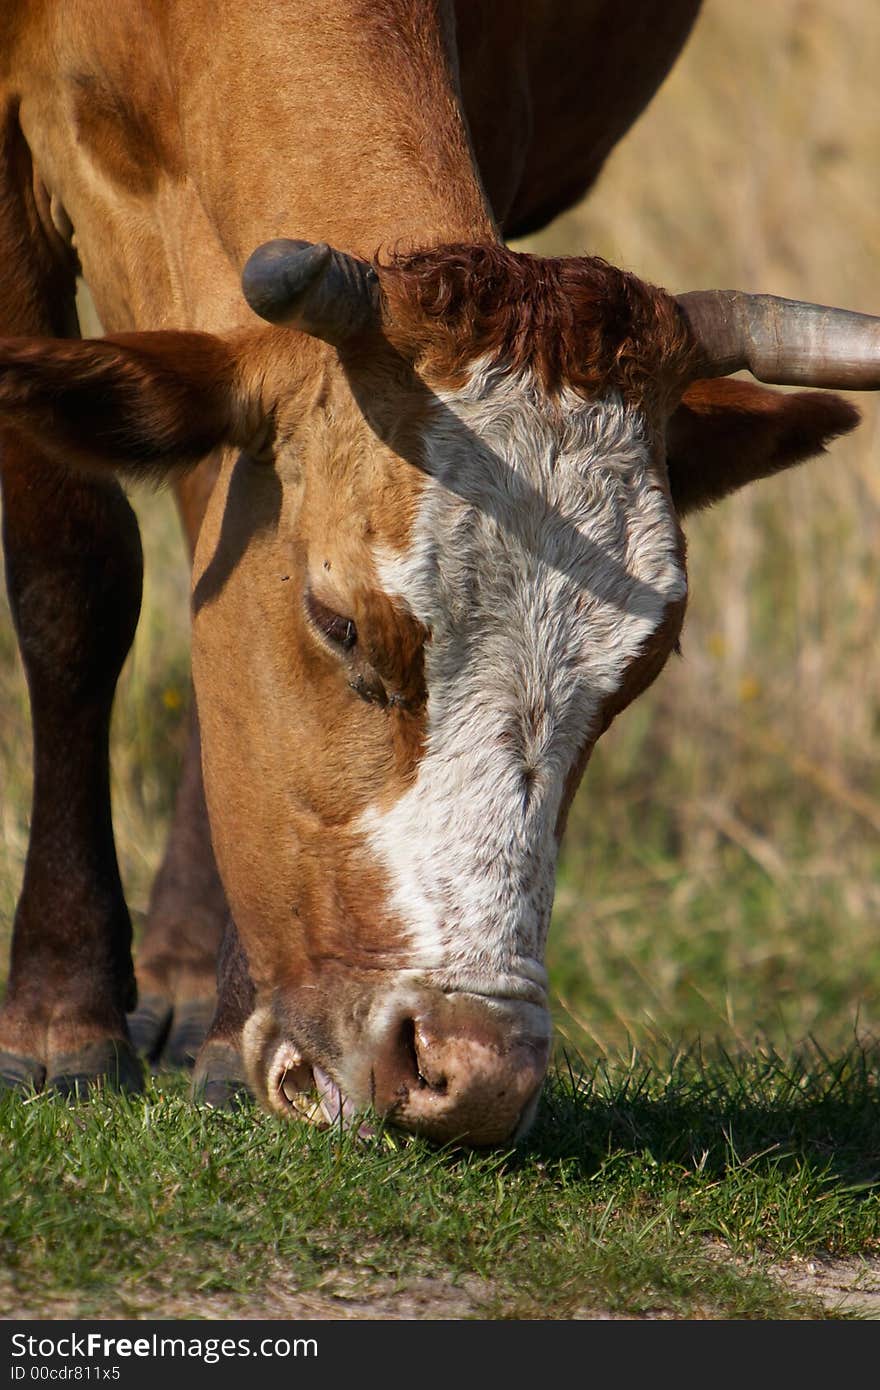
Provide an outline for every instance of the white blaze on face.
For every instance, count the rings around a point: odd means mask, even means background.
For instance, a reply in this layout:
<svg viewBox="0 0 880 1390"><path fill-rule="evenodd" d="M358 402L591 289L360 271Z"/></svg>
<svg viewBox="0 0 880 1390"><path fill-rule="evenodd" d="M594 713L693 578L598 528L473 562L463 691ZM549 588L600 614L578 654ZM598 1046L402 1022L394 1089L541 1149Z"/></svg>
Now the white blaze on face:
<svg viewBox="0 0 880 1390"><path fill-rule="evenodd" d="M493 993L544 981L543 952L554 890L557 848L554 832L566 777L596 727L603 703L620 688L630 666L686 587L672 507L651 473L649 437L640 416L616 399L592 404L571 392L551 403L533 380L481 366L463 391L444 396L425 440L426 482L410 547L405 554L377 556L380 584L402 600L432 634L426 649L428 735L416 782L389 811L368 810L362 821L370 849L386 867L392 886L392 906L412 935L413 968L440 970L451 986Z"/></svg>

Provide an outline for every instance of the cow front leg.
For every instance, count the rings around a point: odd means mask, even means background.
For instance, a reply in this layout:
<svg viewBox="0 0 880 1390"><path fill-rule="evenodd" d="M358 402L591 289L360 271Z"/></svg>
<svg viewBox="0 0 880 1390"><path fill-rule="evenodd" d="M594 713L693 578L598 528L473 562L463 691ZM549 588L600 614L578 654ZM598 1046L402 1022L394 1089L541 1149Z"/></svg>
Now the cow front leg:
<svg viewBox="0 0 880 1390"><path fill-rule="evenodd" d="M241 1049L242 1032L255 1006L255 992L248 968L247 959L231 915L227 923L218 959L217 980L217 1005L204 1043L197 1058L193 1080L193 1094L195 1099L216 1108L228 1108L251 1095L244 1068Z"/></svg>
<svg viewBox="0 0 880 1390"><path fill-rule="evenodd" d="M0 440L3 493L3 527L9 597L29 687L33 729L33 794L30 837L21 894L14 922L10 973L0 1017L0 1079L8 1085L46 1085L64 1094L79 1093L99 1081L134 1090L142 1084L141 1069L129 1042L125 1016L134 1003L130 922L120 881L111 822L108 742L111 709L117 678L133 637L140 608L142 563L138 525L118 484L74 477L44 460L33 446L8 433Z"/></svg>
<svg viewBox="0 0 880 1390"><path fill-rule="evenodd" d="M165 856L152 888L146 928L137 953L138 1008L128 1021L133 1044L150 1061L172 1067L192 1067L214 1012L218 954L228 910L213 855L201 774L198 723L193 703L190 711L188 742Z"/></svg>
<svg viewBox="0 0 880 1390"><path fill-rule="evenodd" d="M219 950L229 912L214 858L203 786L198 721L193 698L190 708L188 738L165 856L153 884L145 927L137 949L138 1008L128 1021L134 1046L152 1063L173 1067L192 1067L214 1012ZM217 460L209 458L194 471L177 480L175 491L183 529L191 559L204 511L217 475Z"/></svg>

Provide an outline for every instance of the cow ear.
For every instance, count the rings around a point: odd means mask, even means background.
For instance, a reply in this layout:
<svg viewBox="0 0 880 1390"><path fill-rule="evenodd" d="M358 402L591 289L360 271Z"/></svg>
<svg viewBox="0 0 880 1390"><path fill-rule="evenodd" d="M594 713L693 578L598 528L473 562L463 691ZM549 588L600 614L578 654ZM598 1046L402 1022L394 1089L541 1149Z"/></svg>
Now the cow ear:
<svg viewBox="0 0 880 1390"><path fill-rule="evenodd" d="M235 349L225 340L207 333L164 331L112 335L91 341L26 338L0 339L0 428L7 425L32 437L46 456L87 471L117 469L135 476L162 477L172 470L194 465L222 442L247 447L248 426L236 391L237 361ZM250 421L250 434L256 434L256 422Z"/></svg>
<svg viewBox="0 0 880 1390"><path fill-rule="evenodd" d="M778 473L824 451L829 441L853 429L861 417L856 408L843 398L830 393L816 391L781 393L746 381L721 378L696 382L689 388L667 425L667 459L671 496L680 515L712 504L751 482Z"/></svg>

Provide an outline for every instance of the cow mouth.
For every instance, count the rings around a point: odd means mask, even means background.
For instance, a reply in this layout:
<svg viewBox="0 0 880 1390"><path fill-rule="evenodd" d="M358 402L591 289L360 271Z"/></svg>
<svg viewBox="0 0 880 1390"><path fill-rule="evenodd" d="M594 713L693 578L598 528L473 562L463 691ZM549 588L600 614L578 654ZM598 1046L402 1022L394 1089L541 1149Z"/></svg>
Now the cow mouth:
<svg viewBox="0 0 880 1390"><path fill-rule="evenodd" d="M288 1116L323 1129L335 1128L346 1131L354 1130L361 1139L373 1137L375 1129L363 1120L362 1113L323 1068L315 1062L308 1063L298 1054L287 1054L276 1067L270 1090L276 1108Z"/></svg>

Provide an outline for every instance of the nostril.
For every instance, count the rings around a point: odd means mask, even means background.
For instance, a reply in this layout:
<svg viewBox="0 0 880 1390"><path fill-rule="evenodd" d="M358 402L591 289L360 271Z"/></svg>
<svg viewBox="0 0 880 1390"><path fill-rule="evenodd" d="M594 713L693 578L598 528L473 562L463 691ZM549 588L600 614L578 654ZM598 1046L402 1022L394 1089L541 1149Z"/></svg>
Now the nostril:
<svg viewBox="0 0 880 1390"><path fill-rule="evenodd" d="M409 1074L413 1083L422 1089L428 1089L440 1095L446 1094L448 1087L448 1079L444 1071L432 1075L425 1039L420 1036L419 1030L415 1019L404 1019L401 1025L400 1033L401 1047L408 1064Z"/></svg>
<svg viewBox="0 0 880 1390"><path fill-rule="evenodd" d="M404 1081L410 1086L422 1085L423 1080L420 1070L416 1039L416 1028L415 1019L406 1018L401 1021L398 1038L398 1047L402 1065L401 1072Z"/></svg>

